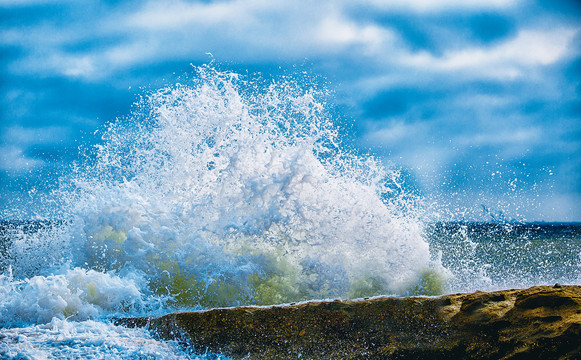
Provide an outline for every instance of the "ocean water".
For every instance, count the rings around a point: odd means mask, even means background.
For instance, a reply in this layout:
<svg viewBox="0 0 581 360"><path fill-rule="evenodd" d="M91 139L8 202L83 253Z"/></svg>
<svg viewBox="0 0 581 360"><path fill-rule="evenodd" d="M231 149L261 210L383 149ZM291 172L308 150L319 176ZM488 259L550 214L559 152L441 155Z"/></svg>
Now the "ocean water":
<svg viewBox="0 0 581 360"><path fill-rule="evenodd" d="M79 149L85 158L60 178L60 186L48 195L39 195L38 202L51 204L48 211L18 216L18 210L3 215L0 233L0 357L8 359L115 358L123 359L226 358L186 344L158 340L142 329L128 329L112 325L109 319L119 316L159 315L174 311L254 304L267 305L314 299L353 298L377 295L436 295L448 292L485 290L553 283L581 283L581 227L577 224L483 223L464 222L433 223L418 194L407 190L398 170L385 168L378 159L358 153L343 144L345 130L337 126L327 104L331 94L322 86L290 77L274 81L222 72L207 66L198 68L188 80L146 94L135 103L132 113L95 131L102 138L98 145Z"/></svg>

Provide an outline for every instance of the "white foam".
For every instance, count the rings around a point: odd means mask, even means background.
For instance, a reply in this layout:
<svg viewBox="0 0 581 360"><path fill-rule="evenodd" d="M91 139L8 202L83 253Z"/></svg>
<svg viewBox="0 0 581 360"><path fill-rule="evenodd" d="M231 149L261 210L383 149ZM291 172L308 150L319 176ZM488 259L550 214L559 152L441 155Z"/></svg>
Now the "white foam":
<svg viewBox="0 0 581 360"><path fill-rule="evenodd" d="M45 323L57 319L83 319L94 318L110 312L118 311L141 305L141 293L132 279L124 279L112 274L102 273L92 270L87 270L76 268L64 270L61 274L46 276L36 276L22 280L15 280L8 275L0 275L0 292L2 296L0 300L0 324L8 324L21 322L30 323Z"/></svg>
<svg viewBox="0 0 581 360"><path fill-rule="evenodd" d="M106 323L88 320L80 322L61 320L54 318L50 323L26 327L0 329L0 358L5 359L145 359L197 359L201 360L209 358L203 355L194 355L186 351L173 341L160 341L155 339L144 329L130 329ZM215 359L226 359L226 357L211 357Z"/></svg>

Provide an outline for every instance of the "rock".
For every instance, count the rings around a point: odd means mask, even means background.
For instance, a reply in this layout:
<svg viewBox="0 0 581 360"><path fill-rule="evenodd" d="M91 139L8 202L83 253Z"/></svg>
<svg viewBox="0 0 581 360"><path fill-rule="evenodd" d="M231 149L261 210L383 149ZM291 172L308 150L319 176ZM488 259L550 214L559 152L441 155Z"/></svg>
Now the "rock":
<svg viewBox="0 0 581 360"><path fill-rule="evenodd" d="M127 326L147 327L162 338L184 340L201 352L209 351L226 355L236 359L455 359L581 359L581 286L541 286L523 289L448 295L437 297L382 297L358 300L315 301L284 306L258 307L241 307L192 312L179 312L159 317L118 319L115 323Z"/></svg>

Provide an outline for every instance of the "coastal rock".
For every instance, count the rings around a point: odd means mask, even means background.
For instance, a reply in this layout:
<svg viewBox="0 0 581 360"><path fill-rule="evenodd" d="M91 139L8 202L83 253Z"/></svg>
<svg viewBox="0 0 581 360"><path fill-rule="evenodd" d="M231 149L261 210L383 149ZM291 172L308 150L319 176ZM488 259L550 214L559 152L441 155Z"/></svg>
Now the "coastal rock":
<svg viewBox="0 0 581 360"><path fill-rule="evenodd" d="M224 354L235 359L509 359L581 359L581 286L558 285L498 291L447 295L439 297L381 297L357 300L315 301L289 305L262 307L241 307L192 312L179 312L159 317L118 319L115 323L127 326L147 327L162 338L184 340L198 351Z"/></svg>

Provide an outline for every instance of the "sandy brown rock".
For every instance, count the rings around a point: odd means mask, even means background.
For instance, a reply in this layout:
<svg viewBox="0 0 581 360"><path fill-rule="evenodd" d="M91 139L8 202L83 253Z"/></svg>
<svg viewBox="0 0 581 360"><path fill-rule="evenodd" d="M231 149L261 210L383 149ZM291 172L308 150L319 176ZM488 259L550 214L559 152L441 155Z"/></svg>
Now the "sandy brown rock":
<svg viewBox="0 0 581 360"><path fill-rule="evenodd" d="M195 345L197 350L221 353L237 359L505 359L581 359L581 286L540 286L526 289L447 295L435 298L415 297L405 298L385 297L353 301L311 302L285 306L259 307L242 307L194 312L181 312L153 318L119 319L117 323L129 326L146 326L162 338L181 338Z"/></svg>

